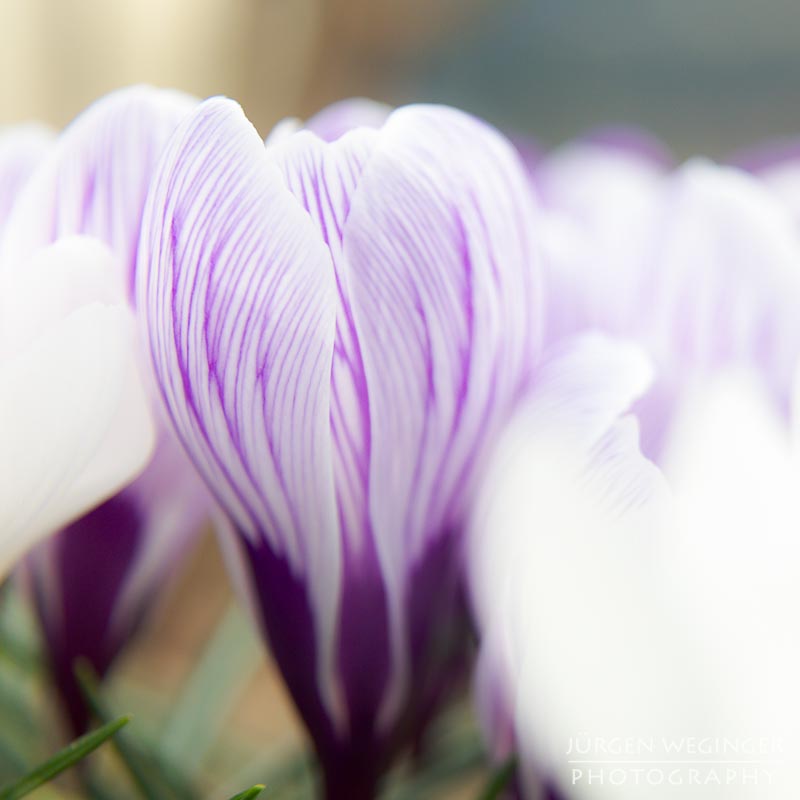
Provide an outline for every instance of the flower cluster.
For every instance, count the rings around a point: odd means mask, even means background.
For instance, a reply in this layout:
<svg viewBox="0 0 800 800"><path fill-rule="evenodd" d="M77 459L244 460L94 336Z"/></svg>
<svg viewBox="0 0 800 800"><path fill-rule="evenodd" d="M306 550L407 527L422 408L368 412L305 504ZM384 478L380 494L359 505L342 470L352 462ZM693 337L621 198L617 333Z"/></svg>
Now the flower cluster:
<svg viewBox="0 0 800 800"><path fill-rule="evenodd" d="M234 584L273 654L314 745L328 800L371 800L388 770L408 748L423 747L427 725L470 677L487 747L497 762L517 754L511 790L522 796L639 798L670 790L675 771L662 771L662 789L642 773L591 772L593 750L571 751L569 743L780 735L787 764L800 754L799 634L795 632L800 476L793 436L800 337L800 183L792 150L744 156L724 166L697 159L677 166L662 145L632 131L602 131L547 154L451 107L416 105L395 109L361 100L336 104L307 121L285 120L263 141L235 102L139 87L116 92L93 105L59 136L34 127L12 130L0 137L0 470L0 567L5 575L18 561L42 630L54 684L74 732L84 732L89 716L73 670L82 658L103 678L151 608L158 589L205 523L213 519ZM760 797L757 786L730 778L718 797Z"/></svg>

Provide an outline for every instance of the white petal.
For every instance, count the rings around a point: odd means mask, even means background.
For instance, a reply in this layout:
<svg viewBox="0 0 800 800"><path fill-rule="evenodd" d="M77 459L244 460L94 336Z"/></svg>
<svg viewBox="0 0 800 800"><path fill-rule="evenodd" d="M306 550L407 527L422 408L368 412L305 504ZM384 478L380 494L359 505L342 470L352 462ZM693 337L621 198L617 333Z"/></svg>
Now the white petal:
<svg viewBox="0 0 800 800"><path fill-rule="evenodd" d="M479 504L469 552L472 581L479 621L495 654L486 654L500 671L498 681L514 723L527 779L536 770L548 771L571 796L634 797L618 787L591 787L592 795L570 787L569 739L586 731L595 736L638 735L649 722L673 732L671 696L660 684L666 643L650 629L658 604L648 582L653 556L648 536L661 523L668 496L661 474L639 454L635 421L619 417L647 384L650 370L638 349L593 336L575 343L547 366L527 408L508 431L493 461L494 467ZM503 732L501 713L494 728ZM674 686L686 685L679 677Z"/></svg>
<svg viewBox="0 0 800 800"><path fill-rule="evenodd" d="M67 523L129 482L145 465L152 451L154 435L149 409L136 364L136 336L133 316L122 299L124 289L108 249L91 240L74 238L42 250L26 269L9 274L0 294L3 310L2 370L0 374L0 527L3 537L1 571L38 538Z"/></svg>
<svg viewBox="0 0 800 800"><path fill-rule="evenodd" d="M60 527L125 485L147 464L154 439L146 400L138 380L133 354L135 332L132 316L124 306L89 305L69 315L62 323L55 325L24 353L4 363L0 381L0 525L2 532L0 573L5 572L34 541Z"/></svg>

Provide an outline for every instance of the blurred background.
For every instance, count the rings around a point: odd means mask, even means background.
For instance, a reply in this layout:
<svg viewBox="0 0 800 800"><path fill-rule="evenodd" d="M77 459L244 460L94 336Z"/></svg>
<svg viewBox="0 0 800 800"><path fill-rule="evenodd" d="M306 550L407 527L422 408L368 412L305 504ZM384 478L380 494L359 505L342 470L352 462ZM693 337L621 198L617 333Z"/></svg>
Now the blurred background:
<svg viewBox="0 0 800 800"><path fill-rule="evenodd" d="M329 102L357 94L395 104L419 100L451 103L483 116L502 128L554 146L594 126L616 122L643 126L662 138L681 157L700 151L720 158L759 139L800 135L800 4L793 0L493 0L7 0L0 0L0 125L35 119L62 127L94 99L116 87L141 82L176 87L203 97L222 93L238 99L263 135L283 116L306 117ZM277 744L289 753L302 739L290 704L235 602L210 533L161 599L161 612L119 664L114 680L114 703L121 711L144 710L143 718L162 728L158 742L188 772L211 750L219 756L218 775L231 777L233 790L246 784L248 766Z"/></svg>
<svg viewBox="0 0 800 800"><path fill-rule="evenodd" d="M553 144L595 125L611 122L637 123L655 131L680 155L700 150L719 156L761 137L785 137L800 130L800 6L793 0L417 0L75 0L0 0L0 123L36 118L62 126L91 100L115 87L141 81L178 87L202 96L223 92L240 100L263 134L283 115L306 116L321 106L346 95L366 95L395 104L421 98L460 105L504 126Z"/></svg>

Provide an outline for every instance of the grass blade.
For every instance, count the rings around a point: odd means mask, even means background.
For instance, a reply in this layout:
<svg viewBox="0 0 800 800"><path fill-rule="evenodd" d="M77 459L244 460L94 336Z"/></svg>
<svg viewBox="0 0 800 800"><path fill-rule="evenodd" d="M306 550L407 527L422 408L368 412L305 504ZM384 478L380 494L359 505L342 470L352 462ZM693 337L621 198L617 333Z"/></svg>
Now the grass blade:
<svg viewBox="0 0 800 800"><path fill-rule="evenodd" d="M13 783L8 785L0 790L0 800L16 800L23 797L77 763L109 739L131 720L128 715L112 721L76 740L53 757Z"/></svg>
<svg viewBox="0 0 800 800"><path fill-rule="evenodd" d="M265 788L263 784L258 784L234 796L229 800L252 800L260 794Z"/></svg>

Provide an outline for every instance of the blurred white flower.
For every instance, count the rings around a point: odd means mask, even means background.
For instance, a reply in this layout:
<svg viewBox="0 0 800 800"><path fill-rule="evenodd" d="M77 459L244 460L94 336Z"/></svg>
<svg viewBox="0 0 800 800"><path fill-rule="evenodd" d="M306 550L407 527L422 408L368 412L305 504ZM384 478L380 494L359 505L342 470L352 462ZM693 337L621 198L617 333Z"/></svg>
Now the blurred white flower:
<svg viewBox="0 0 800 800"><path fill-rule="evenodd" d="M486 730L499 758L515 747L520 751L526 796L535 797L543 780L567 797L622 800L648 798L797 798L800 756L800 630L794 616L800 604L800 468L795 438L756 375L725 372L689 393L666 444L663 476L639 452L634 419L618 417L632 397L624 394L636 372L596 360L596 379L573 384L573 403L536 398L499 449L471 538L470 565L473 594L483 639L478 694ZM551 397L565 396L563 383Z"/></svg>

